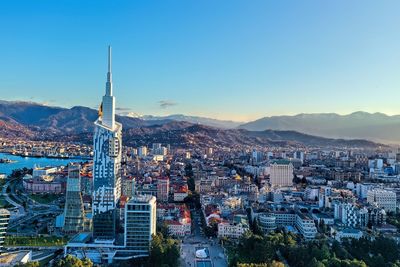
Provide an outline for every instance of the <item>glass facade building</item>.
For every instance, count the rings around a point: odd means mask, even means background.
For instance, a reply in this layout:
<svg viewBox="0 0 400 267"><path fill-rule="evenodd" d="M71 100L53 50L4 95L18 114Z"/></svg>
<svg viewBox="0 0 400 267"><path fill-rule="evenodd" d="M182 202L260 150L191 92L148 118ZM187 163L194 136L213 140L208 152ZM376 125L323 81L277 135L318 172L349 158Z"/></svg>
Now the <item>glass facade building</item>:
<svg viewBox="0 0 400 267"><path fill-rule="evenodd" d="M151 241L152 235L156 233L156 199L154 196L146 195L134 196L126 205L125 210L125 244L126 250L133 252L140 255L148 255Z"/></svg>

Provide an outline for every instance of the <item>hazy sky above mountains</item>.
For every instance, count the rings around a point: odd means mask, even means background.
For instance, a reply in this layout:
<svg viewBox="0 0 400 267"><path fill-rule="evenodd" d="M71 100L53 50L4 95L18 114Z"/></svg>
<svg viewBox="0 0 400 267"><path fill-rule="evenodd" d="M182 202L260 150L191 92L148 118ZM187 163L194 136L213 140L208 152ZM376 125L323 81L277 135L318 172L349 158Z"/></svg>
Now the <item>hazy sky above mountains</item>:
<svg viewBox="0 0 400 267"><path fill-rule="evenodd" d="M250 120L269 115L321 112L349 113L358 110L400 114L400 30L400 1L213 1L49 1L2 1L0 8L0 56L0 98L10 100L28 100L69 107L75 105L98 106L104 93L106 74L107 44L113 45L113 69L115 94L120 111L158 115L179 113L237 120Z"/></svg>

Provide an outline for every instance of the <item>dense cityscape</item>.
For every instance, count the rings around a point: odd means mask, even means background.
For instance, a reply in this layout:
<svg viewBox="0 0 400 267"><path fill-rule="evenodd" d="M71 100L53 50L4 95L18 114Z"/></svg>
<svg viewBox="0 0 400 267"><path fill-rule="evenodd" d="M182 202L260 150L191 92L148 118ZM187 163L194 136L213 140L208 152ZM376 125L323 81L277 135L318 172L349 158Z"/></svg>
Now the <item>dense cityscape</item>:
<svg viewBox="0 0 400 267"><path fill-rule="evenodd" d="M214 0L192 1L139 1L16 0L0 2L0 267L363 267L400 267L400 65L400 1L317 1Z"/></svg>
<svg viewBox="0 0 400 267"><path fill-rule="evenodd" d="M123 124L116 121L111 68L111 47L109 47L106 89L94 128L92 145L59 141L31 141L20 139L1 139L1 166L11 165L24 158L41 158L62 160L56 164L19 168L0 175L2 188L0 220L1 225L0 250L0 266L107 266L356 266L400 266L400 220L397 204L400 198L400 151L385 145L367 146L309 146L290 144L251 148L235 143L230 146L197 144L190 147L157 142L136 147L124 146L122 132Z"/></svg>

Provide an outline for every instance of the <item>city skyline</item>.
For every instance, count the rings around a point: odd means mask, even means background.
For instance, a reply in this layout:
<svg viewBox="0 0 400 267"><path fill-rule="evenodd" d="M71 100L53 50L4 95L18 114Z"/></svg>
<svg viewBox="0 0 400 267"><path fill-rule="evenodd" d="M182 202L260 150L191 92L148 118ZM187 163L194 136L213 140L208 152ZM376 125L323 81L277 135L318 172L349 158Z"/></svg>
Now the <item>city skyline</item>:
<svg viewBox="0 0 400 267"><path fill-rule="evenodd" d="M235 267L264 266L321 267L344 266L365 267L400 266L400 114L397 100L400 96L400 46L398 2L352 1L226 1L109 1L45 0L33 2L23 0L3 3L0 9L0 26L2 31L0 75L0 266L92 266Z"/></svg>
<svg viewBox="0 0 400 267"><path fill-rule="evenodd" d="M118 74L114 78L118 85L116 95L120 109L146 115L186 114L239 121L250 121L264 116L306 113L330 113L347 114L358 110L391 114L400 114L396 101L400 94L398 77L400 53L400 37L395 28L400 22L396 12L397 2L376 3L368 1L362 3L341 1L332 3L311 2L307 3L291 2L293 4L254 2L251 6L236 0L217 4L208 1L201 3L134 3L124 2L120 5L98 2L94 5L71 2L63 4L46 1L39 3L21 1L23 5L15 3L4 4L0 13L4 41L0 45L2 56L0 88L3 99L33 101L68 107L79 105L95 107L99 104L94 95L101 96L102 89L101 78L104 72L105 60L102 56L104 47L110 44L119 51L114 55L114 67ZM385 97L385 105L375 99L382 93Z"/></svg>

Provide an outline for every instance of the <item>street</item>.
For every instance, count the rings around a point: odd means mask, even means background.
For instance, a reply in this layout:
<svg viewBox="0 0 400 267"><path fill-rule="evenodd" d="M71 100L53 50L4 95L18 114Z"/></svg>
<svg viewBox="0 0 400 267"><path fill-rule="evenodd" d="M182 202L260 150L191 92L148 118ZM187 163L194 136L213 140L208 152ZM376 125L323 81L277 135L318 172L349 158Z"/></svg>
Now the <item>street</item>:
<svg viewBox="0 0 400 267"><path fill-rule="evenodd" d="M198 211L191 210L193 216L192 216L194 228L192 232L193 234L184 238L181 247L181 267L193 266L197 267L203 266L226 267L227 263L226 258L224 254L223 249L216 238L212 239L209 239L205 237L201 227L200 215ZM196 266L196 259L195 255L196 249L207 248L210 254L207 259L202 259Z"/></svg>

